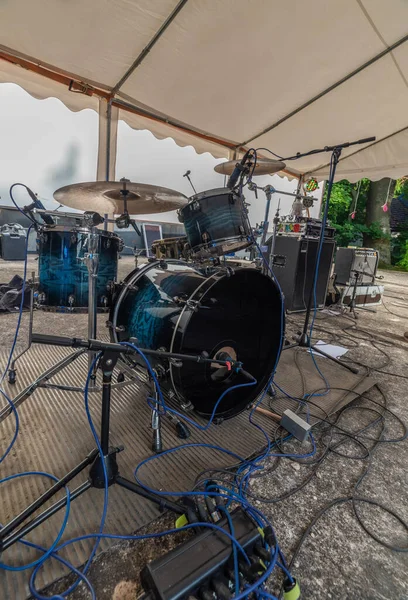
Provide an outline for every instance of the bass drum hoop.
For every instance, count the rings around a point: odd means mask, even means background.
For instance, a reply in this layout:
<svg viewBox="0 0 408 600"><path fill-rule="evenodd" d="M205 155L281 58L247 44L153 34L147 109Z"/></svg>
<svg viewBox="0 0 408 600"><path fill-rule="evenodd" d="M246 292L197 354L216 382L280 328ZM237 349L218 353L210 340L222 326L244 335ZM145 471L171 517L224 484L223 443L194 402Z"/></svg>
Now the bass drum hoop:
<svg viewBox="0 0 408 600"><path fill-rule="evenodd" d="M225 272L218 271L206 277L195 289L181 309L172 333L169 352L177 350L177 354L183 351L174 347L178 336L177 335L184 317L190 321L194 313L194 308L189 301L193 301L197 294L205 295L213 286L224 278L229 276ZM125 279L122 288L113 302L113 315L111 321L111 334L115 342L119 342L116 329L117 318L121 304L130 286L152 268L160 266L163 261L153 261L131 272ZM182 405L187 401L175 380L175 373L173 369L177 368L170 360L168 364L169 370L169 385L164 387L170 388ZM239 410L229 411L220 418L227 418L235 416L244 410L246 406L242 405ZM196 270L189 262L170 259L165 261L168 264L182 264ZM140 366L140 362L137 362L128 357L123 356L123 360L133 368ZM205 416L209 415L199 410L193 403L196 412ZM284 332L284 320L280 324L281 332ZM265 377L265 382L273 369L272 366L271 369ZM277 351L276 361L279 361L279 352Z"/></svg>

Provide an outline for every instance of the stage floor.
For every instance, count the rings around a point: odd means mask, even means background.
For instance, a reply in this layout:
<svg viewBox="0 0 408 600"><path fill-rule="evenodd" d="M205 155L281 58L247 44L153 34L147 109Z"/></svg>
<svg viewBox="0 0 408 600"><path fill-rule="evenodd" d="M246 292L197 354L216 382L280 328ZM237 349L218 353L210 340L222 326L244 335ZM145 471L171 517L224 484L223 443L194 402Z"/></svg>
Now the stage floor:
<svg viewBox="0 0 408 600"><path fill-rule="evenodd" d="M43 470L60 477L83 458L94 446L85 413L82 394L40 389L19 408L21 424L20 435L12 452L1 467L1 477L24 470ZM111 431L112 443L125 446L125 451L118 455L121 474L131 479L134 467L144 458L150 455L151 436L149 410L146 404L147 386L142 381L113 392ZM228 458L211 450L193 449L154 461L140 472L144 481L156 489L190 489L198 473L205 468L228 465ZM205 434L193 430L189 442L203 442L221 445L242 456L247 456L264 446L264 439L261 433L248 422L248 412L211 428ZM125 490L113 487L110 491L106 532L123 534L134 532L159 516L155 507ZM291 499L264 509L277 524L281 546L290 548L294 532L298 535L322 501L317 491L307 489ZM322 383L309 355L303 350L285 350L279 364L276 381L289 394L295 396L321 388ZM345 369L323 359L316 359L332 389L328 394L313 399L330 415L354 397L337 388L347 388L362 392L372 386L373 380L362 368L362 375L355 377ZM4 523L33 500L50 485L45 478L29 477L15 480L3 485L0 510L0 522ZM67 539L97 530L102 510L103 491L90 490L73 502L68 526L63 539ZM13 396L36 376L70 351L42 346L32 348L18 364L18 378L15 386L6 387ZM36 332L86 336L86 315L61 315L39 312L35 314ZM0 597L21 600L28 595L28 572L17 573L3 572L0 581ZM62 511L28 537L48 547L57 534L63 515ZM84 356L52 380L81 386L87 369ZM0 332L3 348L1 364L5 364L16 315L0 315ZM63 555L77 566L86 561L93 543L85 542L70 547ZM2 555L2 561L15 565L25 563L36 555L16 545ZM55 561L48 561L38 577L37 586L41 588L64 573ZM110 598L116 582L113 557L111 570L105 562L104 570L111 573L110 578L102 577L106 594L98 589L97 599ZM0 448L5 448L13 435L14 421L12 415L0 425ZM169 421L163 421L163 440L166 448L180 444ZM276 473L260 482L262 496L275 495ZM292 400L280 398L269 405L278 412L297 406ZM335 464L328 488L333 492L344 483ZM257 415L256 419L272 438L276 427L270 419ZM298 474L290 465L279 477L290 485ZM99 394L91 394L91 409L94 419L98 423ZM123 277L133 266L133 259L124 259L119 262ZM361 325L372 326L372 313L360 313ZM394 391L394 403L402 396L402 391L397 390L394 377L389 384ZM403 319L398 323L391 323L390 329L400 336ZM103 315L99 321L99 336L106 335ZM352 350L353 355L370 359L362 347L362 353ZM374 592L360 598L384 598ZM321 417L322 412L311 406L311 413ZM304 598L331 597L312 593ZM316 577L316 573L306 567L307 576ZM99 548L106 551L109 545L105 540ZM381 311L381 327L384 327L385 311ZM346 593L332 598L354 598ZM305 548L301 567L309 555ZM84 473L75 483L81 483L86 478ZM389 471L389 466L383 465L381 472ZM143 564L132 565L137 572ZM343 528L337 520L336 532ZM405 445L394 450L400 455L402 449ZM324 500L331 495L325 490ZM395 348L396 357L402 352ZM384 374L375 376L384 380ZM397 599L403 596L393 593ZM389 449L388 458L393 456Z"/></svg>

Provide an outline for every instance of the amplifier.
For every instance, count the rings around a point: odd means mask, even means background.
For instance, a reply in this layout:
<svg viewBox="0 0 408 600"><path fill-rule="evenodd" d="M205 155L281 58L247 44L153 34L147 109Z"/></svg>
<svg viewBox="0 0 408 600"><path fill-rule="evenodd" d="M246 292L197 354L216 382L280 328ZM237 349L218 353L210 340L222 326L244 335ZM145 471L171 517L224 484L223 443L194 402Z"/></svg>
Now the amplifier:
<svg viewBox="0 0 408 600"><path fill-rule="evenodd" d="M279 235L290 235L314 238L319 238L321 229L321 220L307 217L296 217L286 216L288 217L283 217L278 225L277 231ZM328 225L326 225L324 233L325 238L333 239L335 235L335 228Z"/></svg>
<svg viewBox="0 0 408 600"><path fill-rule="evenodd" d="M343 285L354 284L356 274L358 274L357 283L361 285L373 284L375 280L379 258L379 254L376 250L368 248L338 248L335 260L335 264L336 284Z"/></svg>
<svg viewBox="0 0 408 600"><path fill-rule="evenodd" d="M349 306L354 296L354 300L356 307L362 307L376 305L380 305L382 302L382 298L384 291L384 286L380 285L358 285L354 291L354 286L345 286L342 291L341 298L341 303L346 306Z"/></svg>
<svg viewBox="0 0 408 600"><path fill-rule="evenodd" d="M11 223L10 224L6 224L1 227L0 240L0 252L2 260L24 260L25 258L26 240L27 232L19 223Z"/></svg>
<svg viewBox="0 0 408 600"><path fill-rule="evenodd" d="M318 240L314 239L283 235L276 236L273 263L273 271L285 297L285 307L288 312L302 311L306 310L311 289L318 246ZM324 308L335 246L334 240L328 239L323 241L316 291L317 308ZM270 253L271 238L267 243ZM314 308L314 302L311 307Z"/></svg>

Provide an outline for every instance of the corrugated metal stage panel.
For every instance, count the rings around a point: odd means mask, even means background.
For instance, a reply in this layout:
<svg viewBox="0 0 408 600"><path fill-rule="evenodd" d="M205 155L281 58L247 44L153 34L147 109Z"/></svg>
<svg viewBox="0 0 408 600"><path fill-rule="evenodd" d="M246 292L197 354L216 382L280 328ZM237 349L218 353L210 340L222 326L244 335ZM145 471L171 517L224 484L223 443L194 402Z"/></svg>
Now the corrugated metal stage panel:
<svg viewBox="0 0 408 600"><path fill-rule="evenodd" d="M28 470L47 471L60 478L82 460L94 446L84 408L83 394L51 389L39 389L19 407L20 434L12 452L1 467L1 477ZM124 445L126 450L117 456L121 475L132 479L135 466L143 459L151 455L150 411L146 403L148 388L142 381L112 391L111 445ZM183 490L191 488L198 473L205 468L235 463L234 458L206 448L191 448L153 461L139 472L146 484L161 490ZM188 442L208 443L222 446L244 457L260 449L265 441L261 432L248 422L248 412L244 413L235 418L213 426L206 432L193 430ZM148 502L124 489L114 486L109 490L109 505L105 532L124 534L133 532L157 516L159 510ZM320 389L324 385L306 351L288 350L283 352L275 379L291 396L300 397L306 392ZM31 476L14 480L1 485L0 523L4 523L17 514L50 486L50 479ZM98 530L103 504L103 491L91 489L72 502L69 520L63 540ZM35 345L18 363L18 377L16 385L7 389L14 396L54 363L69 352L65 349ZM373 380L353 375L341 367L324 359L316 359L331 386L355 388L362 392L372 386ZM17 573L1 571L0 576L0 597L12 600L27 598L29 571ZM84 385L88 358L84 355L53 378L51 382L72 385ZM48 548L57 535L63 518L63 510L29 535L28 539ZM329 394L312 400L330 414L354 398L340 390L333 390ZM93 544L90 540L67 547L62 555L75 565L81 565L87 560ZM13 565L23 564L39 555L19 544L15 544L2 555L2 560ZM41 588L65 573L58 561L48 561L37 578L37 587ZM14 417L10 416L0 424L0 447L3 451L11 439L14 429ZM163 444L166 449L180 444L172 425L166 418L163 422ZM100 406L100 393L90 394L90 406L95 423L99 424ZM298 403L288 399L273 400L273 409L280 412L287 408L295 409ZM268 417L255 416L272 437L276 426ZM87 478L86 470L70 484L71 491ZM103 540L99 549L105 549L110 542ZM320 411L312 407L310 412L319 416ZM64 496L62 490L57 498Z"/></svg>

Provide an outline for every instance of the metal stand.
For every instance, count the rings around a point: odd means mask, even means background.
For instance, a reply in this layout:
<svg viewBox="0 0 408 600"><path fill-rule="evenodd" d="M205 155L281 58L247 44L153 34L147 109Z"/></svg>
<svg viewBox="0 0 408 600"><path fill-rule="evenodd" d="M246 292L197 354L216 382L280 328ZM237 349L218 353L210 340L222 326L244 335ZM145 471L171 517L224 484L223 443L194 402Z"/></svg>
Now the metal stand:
<svg viewBox="0 0 408 600"><path fill-rule="evenodd" d="M109 429L112 374L120 352L127 352L126 348L118 345L116 350L104 350L100 363L103 381L102 392L102 409L100 442L103 456L100 455L98 449L93 450L74 468L51 487L29 506L0 529L0 553L8 548L48 519L66 505L66 497L58 501L37 516L26 522L30 517L59 491L91 464L88 480L75 489L70 496L71 501L78 497L91 488L103 489L105 485L105 480L102 460L105 464L107 475L107 486L116 484L157 504L161 510L168 509L178 514L184 514L185 510L183 506L156 494L149 492L139 485L125 478L120 475L116 456L124 447L110 447L109 442Z"/></svg>
<svg viewBox="0 0 408 600"><path fill-rule="evenodd" d="M99 236L94 229L90 232L88 251L83 258L88 270L88 338L94 340L97 336L97 309L96 286L99 264L98 242ZM83 393L83 387L49 383L50 379L68 366L86 351L82 349L62 359L44 372L33 382L16 396L12 401L16 408L32 395L37 388L42 387ZM14 384L16 380L16 361L31 348L33 338L34 302L35 272L30 284L32 288L30 307L28 345L21 353L17 355L11 363L8 375L9 383ZM122 375L120 382L116 383L111 387L123 387L133 383L137 377L131 375L125 382ZM91 376L89 391L94 392L100 389L96 384L96 371ZM8 405L0 411L0 422L6 418L12 411L11 407ZM95 356L95 352L88 349L88 370L90 368Z"/></svg>
<svg viewBox="0 0 408 600"><path fill-rule="evenodd" d="M89 236L89 242L88 251L85 255L84 260L88 270L88 339L94 339L97 337L97 309L96 286L99 264L98 241L99 235L92 231ZM95 357L95 353L88 351L88 370L90 369ZM94 372L91 377L90 387L95 387L96 377Z"/></svg>
<svg viewBox="0 0 408 600"><path fill-rule="evenodd" d="M268 260L268 265L270 270L272 271L273 267L274 260L275 248L277 232L277 228L280 220L279 216L280 208L280 200L279 200L277 208L273 222L274 226L272 235L270 252Z"/></svg>
<svg viewBox="0 0 408 600"><path fill-rule="evenodd" d="M159 411L159 404L158 391L155 383L151 380L151 386L155 401L152 410L151 426L153 431L152 450L157 454L162 452L163 447L162 446L161 423L161 419Z"/></svg>
<svg viewBox="0 0 408 600"><path fill-rule="evenodd" d="M355 310L356 308L356 303L355 301L357 290L358 281L359 277L359 273L358 271L354 271L354 277L353 290L351 300L348 306L350 314L351 313L353 313L354 318L357 319L357 315Z"/></svg>
<svg viewBox="0 0 408 600"><path fill-rule="evenodd" d="M306 313L302 332L296 344L284 347L285 350L291 347L297 346L313 350L354 373L359 374L357 369L331 356L312 344L309 332L309 324L312 308L314 296L314 291L317 281L319 266L318 260L320 255L324 239L324 233L327 221L329 204L333 185L336 168L344 145L340 145L331 148L332 152L330 178L328 184L326 201L323 212L322 219L321 228L318 242L318 246L312 283L308 301Z"/></svg>
<svg viewBox="0 0 408 600"><path fill-rule="evenodd" d="M33 323L34 301L35 277L35 272L32 272L32 279L28 283L29 288L31 293L30 298L29 321L28 343L26 347L17 355L13 359L10 364L8 372L8 382L13 385L16 381L16 364L19 359L31 348L32 342L32 329Z"/></svg>

